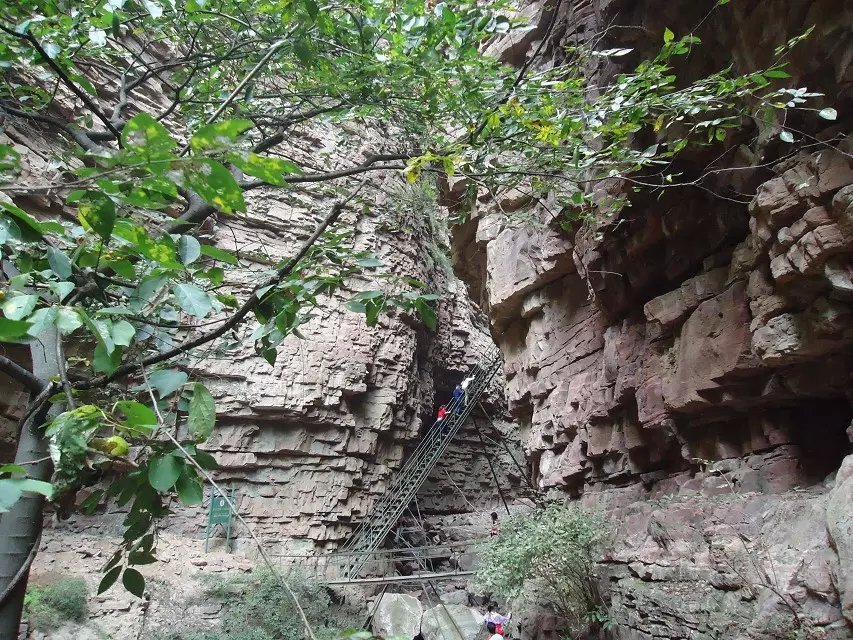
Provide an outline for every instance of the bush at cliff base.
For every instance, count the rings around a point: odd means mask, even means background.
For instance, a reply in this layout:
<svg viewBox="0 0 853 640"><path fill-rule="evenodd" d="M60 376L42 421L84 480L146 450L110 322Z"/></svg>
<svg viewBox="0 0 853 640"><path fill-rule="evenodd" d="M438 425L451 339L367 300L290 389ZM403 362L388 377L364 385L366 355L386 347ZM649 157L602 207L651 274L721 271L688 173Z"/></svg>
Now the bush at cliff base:
<svg viewBox="0 0 853 640"><path fill-rule="evenodd" d="M544 606L554 611L568 629L582 630L590 626L601 626L606 609L595 572L595 562L610 541L612 526L602 514L590 511L579 505L550 502L530 513L518 514L504 523L499 535L483 550L476 579L480 588L497 598L512 603L516 612L533 605Z"/></svg>

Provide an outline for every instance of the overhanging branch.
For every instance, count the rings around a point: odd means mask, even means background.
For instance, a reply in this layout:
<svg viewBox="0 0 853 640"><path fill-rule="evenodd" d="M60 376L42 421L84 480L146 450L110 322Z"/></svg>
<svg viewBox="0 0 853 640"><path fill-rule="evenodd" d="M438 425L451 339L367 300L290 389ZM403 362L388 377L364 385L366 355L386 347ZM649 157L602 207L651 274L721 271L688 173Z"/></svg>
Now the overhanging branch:
<svg viewBox="0 0 853 640"><path fill-rule="evenodd" d="M80 87L70 79L63 69L52 59L42 47L36 38L30 33L19 33L0 24L0 30L19 39L27 41L36 50L46 63L57 75L68 88L79 98L118 140L120 139L120 133L100 109Z"/></svg>
<svg viewBox="0 0 853 640"><path fill-rule="evenodd" d="M137 371L142 367L164 362L220 337L241 323L257 305L268 288L278 284L291 274L298 263L302 260L325 230L336 222L347 204L360 192L360 186L345 199L334 204L328 214L315 229L311 236L305 241L295 255L291 258L271 276L255 287L247 300L231 317L218 327L172 349L145 358L140 361L120 366L111 374L75 384L74 388L80 390L90 389L102 386L113 380Z"/></svg>
<svg viewBox="0 0 853 640"><path fill-rule="evenodd" d="M4 356L0 355L0 370L27 388L31 393L41 393L48 383L42 380L26 369L12 360Z"/></svg>

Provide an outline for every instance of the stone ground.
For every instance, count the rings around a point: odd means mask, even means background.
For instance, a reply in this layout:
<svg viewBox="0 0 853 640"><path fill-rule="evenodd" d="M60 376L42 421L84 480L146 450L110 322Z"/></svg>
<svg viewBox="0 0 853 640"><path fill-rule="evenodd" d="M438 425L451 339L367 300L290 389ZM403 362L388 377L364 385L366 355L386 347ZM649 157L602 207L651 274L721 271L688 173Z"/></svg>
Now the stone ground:
<svg viewBox="0 0 853 640"><path fill-rule="evenodd" d="M101 596L95 594L105 566L121 538L104 532L112 528L102 519L87 528L81 526L81 521L47 524L31 575L32 584L45 584L62 577L82 577L88 585L90 617L84 625L70 625L47 635L24 627L22 637L33 640L154 640L161 633L181 633L215 627L223 610L219 601L206 595L206 590L218 581L250 572L261 563L255 547L239 526L235 524L235 553L225 553L221 537L210 540L210 552L204 553L204 539L164 532L159 535L156 553L160 563L138 567L146 579L146 591L142 600L134 597L117 584ZM419 629L421 616L429 613L427 640L442 640L440 631L452 625L442 608L448 606L456 623L472 632L479 615L473 608L484 603L467 577L434 583L435 590L422 584L390 587L382 605L390 604L400 592L417 603L417 625ZM427 525L439 544L487 536L489 518L488 511L448 516L426 517ZM366 615L374 606L381 589L377 587L336 588L336 595ZM291 552L292 545L270 542L266 546L275 562L287 567L278 555L280 551ZM458 560L460 568L469 569L476 563L473 555L467 554ZM416 544L429 544L423 534L408 533L407 537Z"/></svg>

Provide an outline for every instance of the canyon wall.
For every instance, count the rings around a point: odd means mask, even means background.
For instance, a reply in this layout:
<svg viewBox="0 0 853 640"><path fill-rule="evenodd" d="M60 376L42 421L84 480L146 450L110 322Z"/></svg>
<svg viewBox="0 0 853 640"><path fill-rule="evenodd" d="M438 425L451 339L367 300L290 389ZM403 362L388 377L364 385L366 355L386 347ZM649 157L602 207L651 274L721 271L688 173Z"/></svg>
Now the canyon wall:
<svg viewBox="0 0 853 640"><path fill-rule="evenodd" d="M778 140L779 123L757 125L719 145L687 152L673 168L689 186L637 192L627 183L600 184L601 193L626 195L631 203L616 218L588 221L564 232L549 200L535 204L520 191L481 195L467 221L453 228L454 266L489 315L493 335L504 353L509 411L519 423L532 474L540 488L608 508L618 528L615 547L602 567L619 638L793 637L796 632L848 638L853 626L849 512L853 351L853 142L849 136L853 47L853 7L843 2L739 2L713 11L713 2L602 1L534 4L526 10L540 25L526 36L494 45L515 65L531 55L556 9L556 23L536 65L548 66L562 61L561 45L598 39L602 48L631 46L643 57L659 47L665 26L682 35L695 29L703 42L678 69L688 77L734 64L740 72L754 70L771 60L774 47L815 24L813 35L791 54L791 84L824 92L841 115L836 123L791 113L785 125L801 131L799 152ZM555 638L554 624L532 621L522 637ZM591 80L606 82L630 60L591 69ZM454 205L453 189L443 202Z"/></svg>
<svg viewBox="0 0 853 640"><path fill-rule="evenodd" d="M253 351L252 326L243 327L223 348L196 353L178 365L206 382L217 402L217 428L205 446L218 460L217 480L235 489L238 508L260 537L274 548L332 546L343 541L386 487L391 476L433 421L438 405L449 400L452 388L493 345L483 313L469 299L465 286L453 275L448 258L447 226L428 185L410 187L400 175L394 173L371 179L362 199L344 212L336 230L350 230L349 244L357 250L371 250L396 276L416 278L438 295L438 330L432 333L418 319L399 313L382 314L376 327L367 327L364 316L347 310L343 304L360 290L389 286L369 272L351 282L332 299L326 299L300 331L304 337L290 336L282 345L274 367ZM209 220L201 231L205 240L238 255L241 264L228 273L227 289L240 297L264 271L290 255L325 215L340 192L354 185L331 185L317 192L257 190L247 194L248 214ZM506 418L501 381L496 380L473 420L461 432L422 490L424 513L452 513L492 508L500 502L492 473L484 462L486 453L495 460L500 483L511 493L522 479L502 440L514 436ZM65 144L50 131L7 116L2 139L23 155L22 183L35 182L51 172L51 159L64 152ZM294 136L298 158L330 168L340 167L382 147L382 139L365 134L361 148L349 149L330 131L305 130ZM206 501L198 510L174 505L175 515L162 523L170 532L200 540L206 520ZM56 526L77 531L118 533L122 511L109 508L94 518L77 516ZM16 203L35 214L67 215L61 197L20 198ZM10 453L21 394L5 394L3 410ZM238 545L247 534L237 527ZM515 441L516 459L522 458Z"/></svg>

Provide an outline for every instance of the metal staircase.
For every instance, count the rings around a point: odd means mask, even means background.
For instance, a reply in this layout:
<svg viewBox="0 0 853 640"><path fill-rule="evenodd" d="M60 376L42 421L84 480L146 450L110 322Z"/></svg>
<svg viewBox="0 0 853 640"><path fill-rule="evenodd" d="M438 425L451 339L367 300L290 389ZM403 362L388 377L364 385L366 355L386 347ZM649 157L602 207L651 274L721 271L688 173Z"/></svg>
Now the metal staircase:
<svg viewBox="0 0 853 640"><path fill-rule="evenodd" d="M463 396L446 405L449 414L442 421L436 421L410 457L394 477L386 493L376 502L367 518L361 523L347 542L339 551L344 554L351 554L340 569L342 578L354 578L369 560L372 554L382 543L424 482L432 469L458 431L462 427L501 366L500 352L496 347L486 355L481 362L470 370L466 378L473 377Z"/></svg>

